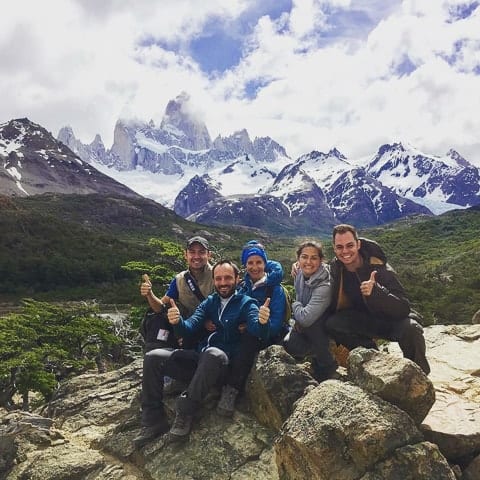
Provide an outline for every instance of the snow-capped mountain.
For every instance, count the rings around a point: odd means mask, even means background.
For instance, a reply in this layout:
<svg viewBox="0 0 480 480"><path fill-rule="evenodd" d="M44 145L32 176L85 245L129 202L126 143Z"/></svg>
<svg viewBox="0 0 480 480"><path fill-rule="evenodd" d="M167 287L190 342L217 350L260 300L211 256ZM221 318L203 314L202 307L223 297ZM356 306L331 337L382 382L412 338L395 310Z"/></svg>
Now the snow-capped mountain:
<svg viewBox="0 0 480 480"><path fill-rule="evenodd" d="M60 136L81 157L134 190L171 208L186 218L209 223L231 222L252 226L252 208L259 208L257 213L270 215L269 222L289 223L292 229L308 224L324 231L340 221L353 223L360 226L376 225L412 214L436 214L450 209L480 204L479 170L451 149L443 158L424 154L411 147L400 144L384 145L365 163L348 159L335 148L327 153L313 151L292 161L283 147L269 137L250 139L246 128L225 137L218 136L212 141L206 126L193 112L188 94L183 93L168 104L160 126L136 120L119 120L115 126L113 147L107 151L98 137L89 145L81 145L70 130ZM266 208L260 208L263 201Z"/></svg>
<svg viewBox="0 0 480 480"><path fill-rule="evenodd" d="M265 208L258 211L270 216L269 221L286 222L294 229L308 224L327 231L335 222L350 222L360 226L380 224L412 214L429 214L480 203L479 188L479 170L453 150L441 158L426 155L402 144L383 145L366 166L350 161L335 148L327 153L315 151L291 161L283 147L268 137L251 140L245 128L227 137L219 136L211 142L207 127L190 111L188 94L182 94L168 104L160 127L137 121L117 121L112 149L102 156L98 138L90 145L81 147L73 135L64 136L69 145L87 160L101 163L104 171L143 194L160 202L186 218L207 223L234 223L252 226L252 210L265 202Z"/></svg>
<svg viewBox="0 0 480 480"><path fill-rule="evenodd" d="M64 144L56 140L47 130L25 118L10 121L0 125L0 193L9 196L25 196L39 194L47 192L84 194L91 193L108 193L131 197L139 197L139 195L110 177L99 172L90 164L81 159L76 155Z"/></svg>
<svg viewBox="0 0 480 480"><path fill-rule="evenodd" d="M396 190L399 194L416 202L424 204L436 213L450 209L453 204L462 207L480 204L480 174L479 169L472 165L457 152L451 149L442 157L427 155L410 146L405 146L399 142L392 145L383 145L379 150L367 167L368 173L378 180L384 185Z"/></svg>

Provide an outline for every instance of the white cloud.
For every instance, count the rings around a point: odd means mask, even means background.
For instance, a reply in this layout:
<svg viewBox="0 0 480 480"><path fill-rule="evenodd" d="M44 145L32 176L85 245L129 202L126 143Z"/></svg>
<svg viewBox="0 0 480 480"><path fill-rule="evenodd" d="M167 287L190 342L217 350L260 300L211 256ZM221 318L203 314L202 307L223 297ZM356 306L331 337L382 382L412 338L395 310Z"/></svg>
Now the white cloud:
<svg viewBox="0 0 480 480"><path fill-rule="evenodd" d="M204 117L211 135L228 134L245 127L253 137L269 135L284 145L293 158L314 149L327 151L335 145L352 160L373 153L381 143L404 140L428 152L441 154L452 146L479 165L480 97L480 7L465 19L454 21L451 8L464 4L458 0L427 2L391 0L295 0L290 15L284 13L274 21L265 15L254 25L251 36L244 35L244 54L239 65L213 77L203 72L188 51L188 41L205 33L203 29L213 17L222 18L238 39L242 30L235 22L242 15L261 7L253 0L222 1L165 0L161 2L118 0L114 1L72 0L21 0L4 7L0 21L0 85L3 117L0 121L27 116L55 133L67 123L84 142L90 142L96 133L100 133L107 146L111 146L114 124L120 116L130 116L159 122L168 101L184 90L190 93L194 106ZM256 98L245 97L246 84L257 81L263 85Z"/></svg>

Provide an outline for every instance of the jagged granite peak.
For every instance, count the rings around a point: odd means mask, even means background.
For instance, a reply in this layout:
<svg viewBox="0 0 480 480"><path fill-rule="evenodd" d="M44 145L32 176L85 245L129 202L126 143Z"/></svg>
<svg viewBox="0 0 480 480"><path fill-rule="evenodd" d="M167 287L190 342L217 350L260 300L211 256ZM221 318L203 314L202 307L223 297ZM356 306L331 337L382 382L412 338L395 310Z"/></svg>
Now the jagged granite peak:
<svg viewBox="0 0 480 480"><path fill-rule="evenodd" d="M290 159L284 147L279 144L268 136L266 137L256 137L253 142L253 147L255 159L260 162L275 162L279 159Z"/></svg>
<svg viewBox="0 0 480 480"><path fill-rule="evenodd" d="M201 176L195 175L184 188L180 191L175 200L174 205L174 212L185 218L195 213L208 203L222 198L220 191L221 185L210 178L209 174L205 174Z"/></svg>
<svg viewBox="0 0 480 480"><path fill-rule="evenodd" d="M480 173L479 169L465 161L457 152L451 150L443 157L427 155L412 147L405 148L402 144L382 145L367 167L367 172L386 186L392 188L400 195L414 201L420 201L428 207L435 213L440 213L448 209L447 204L453 204L463 206L471 206L480 204Z"/></svg>
<svg viewBox="0 0 480 480"><path fill-rule="evenodd" d="M140 197L136 193L110 177L103 174L84 161L65 144L55 139L49 131L23 117L0 125L0 193L5 195L26 196L50 192L54 193L79 194L98 193L113 194L131 197ZM61 134L73 141L75 137L67 129Z"/></svg>
<svg viewBox="0 0 480 480"><path fill-rule="evenodd" d="M194 150L202 150L211 148L212 142L206 126L194 112L190 97L187 92L183 92L174 99L168 102L160 127L161 129L170 133L172 137L178 141L177 145Z"/></svg>
<svg viewBox="0 0 480 480"><path fill-rule="evenodd" d="M114 132L114 141L110 152L112 157L112 162L118 170L131 170L135 168L137 164L136 147L137 147L136 136L137 131L143 132L148 129L147 123L131 120L118 119L115 125Z"/></svg>
<svg viewBox="0 0 480 480"><path fill-rule="evenodd" d="M84 161L88 163L92 163L92 160L100 162L106 157L106 150L100 135L96 134L94 139L91 143L86 145L76 138L71 126L64 126L59 131L56 139L67 146Z"/></svg>
<svg viewBox="0 0 480 480"><path fill-rule="evenodd" d="M214 140L213 144L213 148L222 151L230 151L236 155L249 154L253 154L254 150L252 142L246 129L242 129L233 133L232 135L225 137L219 136Z"/></svg>

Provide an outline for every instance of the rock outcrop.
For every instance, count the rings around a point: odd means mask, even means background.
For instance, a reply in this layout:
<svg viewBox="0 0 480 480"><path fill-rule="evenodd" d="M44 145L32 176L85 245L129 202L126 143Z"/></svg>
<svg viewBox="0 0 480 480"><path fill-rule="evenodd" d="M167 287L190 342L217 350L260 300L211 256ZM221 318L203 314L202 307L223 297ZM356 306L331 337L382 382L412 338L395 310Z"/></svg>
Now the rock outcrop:
<svg viewBox="0 0 480 480"><path fill-rule="evenodd" d="M478 414L479 409L480 325L427 327L426 334L432 371L429 379L413 363L400 357L394 344L387 353L358 348L352 352L339 380L330 380L319 384L310 376L308 364L298 364L277 345L260 353L233 419L220 418L215 411L218 392L214 392L204 403L188 442L182 445L170 445L162 437L135 451L131 443L139 428L139 390L141 379L141 358L118 370L100 374L87 374L63 383L48 406L34 413L0 411L0 479L83 480L184 479L285 480L289 479L396 480L479 480L480 444ZM449 410L444 404L444 391L456 396L456 408ZM470 419L470 430L460 423L455 431L453 425L464 417ZM167 398L167 413L173 417L174 398ZM448 419L451 432L444 428ZM443 423L439 421L443 408Z"/></svg>

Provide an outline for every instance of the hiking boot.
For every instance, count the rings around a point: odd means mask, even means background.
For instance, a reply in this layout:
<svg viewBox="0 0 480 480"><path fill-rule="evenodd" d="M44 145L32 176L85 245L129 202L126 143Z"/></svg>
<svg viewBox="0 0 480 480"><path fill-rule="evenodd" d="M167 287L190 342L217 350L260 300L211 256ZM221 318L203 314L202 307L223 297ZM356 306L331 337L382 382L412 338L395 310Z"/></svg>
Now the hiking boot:
<svg viewBox="0 0 480 480"><path fill-rule="evenodd" d="M337 365L335 364L331 365L327 367L320 365L316 359L313 359L312 364L312 377L320 383L326 380L331 379L341 379L341 375L337 373Z"/></svg>
<svg viewBox="0 0 480 480"><path fill-rule="evenodd" d="M171 428L168 435L169 439L169 442L178 442L183 441L187 439L190 432L193 419L193 415L186 414L177 412L175 419Z"/></svg>
<svg viewBox="0 0 480 480"><path fill-rule="evenodd" d="M186 386L185 382L166 376L164 378L164 386L163 391L164 395L175 395L180 393L184 391Z"/></svg>
<svg viewBox="0 0 480 480"><path fill-rule="evenodd" d="M217 405L217 414L227 417L232 417L235 409L235 402L239 392L237 389L229 385L223 385L221 397Z"/></svg>
<svg viewBox="0 0 480 480"><path fill-rule="evenodd" d="M147 426L143 426L137 436L133 438L134 446L138 449L142 448L146 444L167 432L169 428L167 421L166 421L153 425Z"/></svg>

